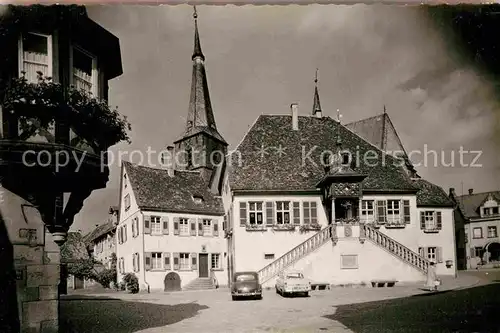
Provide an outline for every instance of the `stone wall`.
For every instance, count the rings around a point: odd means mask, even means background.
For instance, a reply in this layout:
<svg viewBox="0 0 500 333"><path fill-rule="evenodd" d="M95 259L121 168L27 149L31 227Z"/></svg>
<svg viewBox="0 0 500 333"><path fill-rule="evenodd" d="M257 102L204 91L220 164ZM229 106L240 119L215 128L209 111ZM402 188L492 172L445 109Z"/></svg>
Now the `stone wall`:
<svg viewBox="0 0 500 333"><path fill-rule="evenodd" d="M46 229L38 210L25 200L13 193L3 188L3 197L0 203L0 209L5 225L9 240L12 246L16 282L18 315L21 328L21 332L58 332L58 286L60 278L60 253L59 246L53 241L52 236Z"/></svg>

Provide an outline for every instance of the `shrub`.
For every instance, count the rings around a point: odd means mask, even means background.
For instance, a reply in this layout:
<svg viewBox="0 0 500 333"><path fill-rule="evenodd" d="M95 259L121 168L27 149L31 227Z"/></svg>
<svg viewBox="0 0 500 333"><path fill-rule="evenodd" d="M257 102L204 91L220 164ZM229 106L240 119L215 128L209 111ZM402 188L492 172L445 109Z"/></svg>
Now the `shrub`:
<svg viewBox="0 0 500 333"><path fill-rule="evenodd" d="M138 278L132 273L127 273L124 277L123 281L125 282L127 290L128 290L132 293L138 293L139 289L139 287Z"/></svg>
<svg viewBox="0 0 500 333"><path fill-rule="evenodd" d="M109 288L112 283L116 284L116 280L117 278L115 269L106 269L96 274L95 279L98 283L99 283L105 288Z"/></svg>

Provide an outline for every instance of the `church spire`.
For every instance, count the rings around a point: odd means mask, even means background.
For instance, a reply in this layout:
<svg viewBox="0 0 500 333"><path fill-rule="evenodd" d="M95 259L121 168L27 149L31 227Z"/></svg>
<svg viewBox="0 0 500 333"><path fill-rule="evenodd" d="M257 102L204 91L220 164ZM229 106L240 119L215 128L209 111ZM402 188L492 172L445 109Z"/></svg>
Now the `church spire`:
<svg viewBox="0 0 500 333"><path fill-rule="evenodd" d="M315 88L313 104L313 115L319 118L323 117L322 116L322 113L319 96L317 81L318 83L318 69L316 69L316 73L314 83L315 81Z"/></svg>
<svg viewBox="0 0 500 333"><path fill-rule="evenodd" d="M196 57L200 57L204 62L205 58L201 49L201 45L199 35L197 21L198 15L196 10L196 6L192 6L194 7L194 11L193 16L195 23L194 51L193 52L192 59L193 61Z"/></svg>
<svg viewBox="0 0 500 333"><path fill-rule="evenodd" d="M193 15L195 27L194 40L194 49L192 57L193 65L191 89L189 108L186 129L184 136L191 135L202 130L208 132L219 140L224 141L217 131L215 120L211 104L207 80L204 63L205 57L202 52L197 22L198 16L195 5Z"/></svg>

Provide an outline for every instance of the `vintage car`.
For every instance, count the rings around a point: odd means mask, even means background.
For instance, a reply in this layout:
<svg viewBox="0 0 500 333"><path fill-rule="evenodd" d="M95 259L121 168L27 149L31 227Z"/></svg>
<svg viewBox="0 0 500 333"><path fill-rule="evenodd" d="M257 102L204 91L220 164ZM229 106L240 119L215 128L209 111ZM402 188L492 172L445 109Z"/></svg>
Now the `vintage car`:
<svg viewBox="0 0 500 333"><path fill-rule="evenodd" d="M254 272L235 272L233 279L233 284L231 290L232 299L235 300L239 298L246 297L251 297L253 298L262 299L262 287L259 281L258 273Z"/></svg>
<svg viewBox="0 0 500 333"><path fill-rule="evenodd" d="M311 282L303 276L302 272L296 271L290 271L286 272L279 273L276 282L276 292L282 296L293 295L298 295L309 296L309 292L311 291Z"/></svg>

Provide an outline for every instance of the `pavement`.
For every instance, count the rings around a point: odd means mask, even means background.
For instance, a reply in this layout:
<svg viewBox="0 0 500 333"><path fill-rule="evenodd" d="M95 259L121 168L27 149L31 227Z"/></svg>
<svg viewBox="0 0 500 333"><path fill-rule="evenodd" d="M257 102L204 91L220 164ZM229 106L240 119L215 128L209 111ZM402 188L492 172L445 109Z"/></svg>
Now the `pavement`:
<svg viewBox="0 0 500 333"><path fill-rule="evenodd" d="M62 326L72 332L174 332L178 333L205 332L341 332L354 332L333 317L338 308L345 305L369 302L384 301L405 297L430 293L422 289L421 283L382 288L360 287L337 287L330 290L314 291L306 298L301 297L285 298L275 293L275 290L264 290L263 300L232 301L228 289L183 292L130 294L123 292L85 293L86 295L75 295L61 296L61 312ZM442 278L443 284L440 289L441 292L464 289L488 284L497 272L489 276L484 272L461 272L457 278Z"/></svg>

